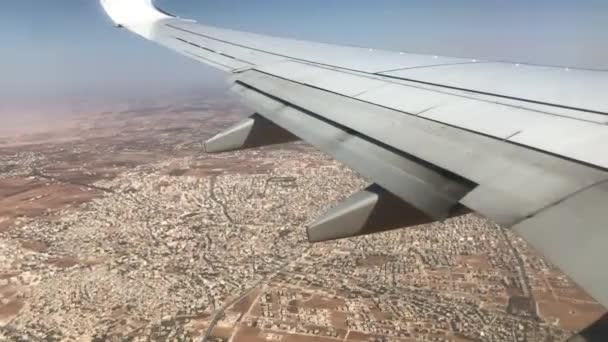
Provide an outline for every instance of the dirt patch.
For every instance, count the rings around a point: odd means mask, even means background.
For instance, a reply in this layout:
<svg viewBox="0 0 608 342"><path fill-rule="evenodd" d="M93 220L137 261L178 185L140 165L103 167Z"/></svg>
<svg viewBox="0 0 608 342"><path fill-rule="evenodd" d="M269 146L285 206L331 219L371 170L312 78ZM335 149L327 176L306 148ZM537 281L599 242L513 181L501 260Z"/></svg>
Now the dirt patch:
<svg viewBox="0 0 608 342"><path fill-rule="evenodd" d="M370 312L374 318L378 321L390 320L393 318L391 313L382 311L378 309L371 309Z"/></svg>
<svg viewBox="0 0 608 342"><path fill-rule="evenodd" d="M330 315L331 326L337 329L347 329L347 320L348 314L345 312L332 311Z"/></svg>
<svg viewBox="0 0 608 342"><path fill-rule="evenodd" d="M22 273L18 272L10 272L8 273L0 273L0 279L4 280L13 278L14 277L18 276Z"/></svg>
<svg viewBox="0 0 608 342"><path fill-rule="evenodd" d="M372 341L381 340L382 336L379 336L370 334L366 334L361 332L352 331L348 334L347 341Z"/></svg>
<svg viewBox="0 0 608 342"><path fill-rule="evenodd" d="M188 171L189 170L183 169L174 169L170 171L169 171L168 175L170 176L177 177L185 175Z"/></svg>
<svg viewBox="0 0 608 342"><path fill-rule="evenodd" d="M0 306L0 318L6 319L7 318L12 317L17 315L22 308L23 308L24 304L21 300L16 299L11 301L4 305Z"/></svg>
<svg viewBox="0 0 608 342"><path fill-rule="evenodd" d="M232 311L237 312L241 314L245 314L250 308L253 304L259 295L260 291L259 289L253 291L248 295L233 305L230 309Z"/></svg>
<svg viewBox="0 0 608 342"><path fill-rule="evenodd" d="M13 286L9 285L5 285L5 286L0 287L0 296L6 299L7 298L9 298L19 293L19 289Z"/></svg>
<svg viewBox="0 0 608 342"><path fill-rule="evenodd" d="M19 178L12 178L0 179L0 200L10 197L18 195L23 192L31 190L37 187L43 186L44 183L34 179L18 177Z"/></svg>
<svg viewBox="0 0 608 342"><path fill-rule="evenodd" d="M550 302L539 302L538 304L540 316L546 319L554 318L555 319L559 319L559 327L563 329L574 331L578 331L588 326L597 320L607 312L600 304L586 303L577 303L566 301L555 302L554 300Z"/></svg>
<svg viewBox="0 0 608 342"><path fill-rule="evenodd" d="M188 329L194 338L203 337L209 325L209 321L206 319L201 319L196 319L192 321L191 322L188 326Z"/></svg>
<svg viewBox="0 0 608 342"><path fill-rule="evenodd" d="M287 334L289 335L284 335L283 342L335 342L339 340L332 338L319 337L317 336L300 335L296 334L292 335Z"/></svg>
<svg viewBox="0 0 608 342"><path fill-rule="evenodd" d="M80 264L79 260L73 257L63 257L59 258L56 258L48 260L48 263L62 269L69 268L77 265Z"/></svg>
<svg viewBox="0 0 608 342"><path fill-rule="evenodd" d="M278 341L282 341L282 335L278 334L278 338L272 339L267 339L264 333L263 334L261 329L257 328L249 327L239 327L236 334L232 340L234 342L257 342Z"/></svg>
<svg viewBox="0 0 608 342"><path fill-rule="evenodd" d="M330 298L322 297L317 295L313 295L309 300L305 301L296 301L296 305L300 307L317 309L321 309L336 310L341 307L344 307L346 304L343 299L335 298Z"/></svg>
<svg viewBox="0 0 608 342"><path fill-rule="evenodd" d="M11 218L3 217L1 218L0 219L0 232L5 232L10 230L15 222L15 220Z"/></svg>
<svg viewBox="0 0 608 342"><path fill-rule="evenodd" d="M502 296L488 295L487 299L489 303L493 304L498 308L503 308L507 306L510 299L505 296Z"/></svg>
<svg viewBox="0 0 608 342"><path fill-rule="evenodd" d="M544 288L542 289L536 289L532 290L532 293L537 302L551 302L556 300L556 299L550 291Z"/></svg>
<svg viewBox="0 0 608 342"><path fill-rule="evenodd" d="M17 218L24 217L34 218L46 215L55 210L62 209L69 206L76 206L90 201L99 196L99 192L83 187L74 185L54 183L50 183L42 180L32 180L20 178L4 179L0 187L4 192L4 196L0 198L0 216L4 219L3 223L4 228L8 228L7 222L12 223L11 221ZM5 191L9 187L12 191Z"/></svg>
<svg viewBox="0 0 608 342"><path fill-rule="evenodd" d="M366 267L381 266L385 264L390 261L389 257L385 255L371 255L364 258L361 258L356 261L358 267Z"/></svg>
<svg viewBox="0 0 608 342"><path fill-rule="evenodd" d="M492 269L492 265L491 265L487 256L483 255L477 255L473 256L459 256L458 261L459 266L464 267L482 270Z"/></svg>
<svg viewBox="0 0 608 342"><path fill-rule="evenodd" d="M21 246L26 249L39 253L44 253L48 250L48 246L45 242L36 240L22 240L21 242Z"/></svg>
<svg viewBox="0 0 608 342"><path fill-rule="evenodd" d="M583 290L576 285L572 284L572 286L559 288L560 289L554 289L555 294L561 299L566 300L583 301L590 302L594 302L594 299L590 296Z"/></svg>
<svg viewBox="0 0 608 342"><path fill-rule="evenodd" d="M232 340L232 342L267 342L271 341L292 342L336 342L337 339L314 336L294 334L287 334L287 333L262 330L258 328L246 327L239 327L235 336Z"/></svg>
<svg viewBox="0 0 608 342"><path fill-rule="evenodd" d="M259 303L256 306L255 304L251 310L250 315L250 316L257 317L262 316L263 314L262 308L261 305L260 306Z"/></svg>
<svg viewBox="0 0 608 342"><path fill-rule="evenodd" d="M213 335L214 337L228 339L232 334L234 329L233 328L221 327L216 327L213 331Z"/></svg>

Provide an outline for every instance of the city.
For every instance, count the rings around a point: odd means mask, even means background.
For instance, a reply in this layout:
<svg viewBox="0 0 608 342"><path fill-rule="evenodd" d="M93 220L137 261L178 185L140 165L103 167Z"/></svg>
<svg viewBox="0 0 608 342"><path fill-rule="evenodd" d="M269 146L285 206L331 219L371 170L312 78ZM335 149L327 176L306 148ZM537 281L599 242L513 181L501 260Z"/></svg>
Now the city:
<svg viewBox="0 0 608 342"><path fill-rule="evenodd" d="M77 122L72 138L66 139L65 132L19 139L4 138L0 151L0 340L30 341L91 340L102 341L286 341L561 341L599 318L605 310L513 233L473 214L444 222L374 235L313 245L306 241L305 228L317 215L369 184L351 170L303 143L229 153L206 155L201 142L246 112L220 101L177 107L163 104L143 110L120 110L97 114L97 120Z"/></svg>

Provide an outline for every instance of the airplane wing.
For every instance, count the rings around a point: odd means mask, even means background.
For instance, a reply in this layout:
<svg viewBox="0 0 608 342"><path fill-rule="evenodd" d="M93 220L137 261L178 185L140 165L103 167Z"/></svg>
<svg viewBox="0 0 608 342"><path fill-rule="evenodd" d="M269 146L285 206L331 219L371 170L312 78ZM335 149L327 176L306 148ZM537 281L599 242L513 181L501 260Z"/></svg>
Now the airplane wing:
<svg viewBox="0 0 608 342"><path fill-rule="evenodd" d="M358 235L440 220L472 210L514 230L571 277L599 302L608 308L608 274L604 265L608 257L608 154L605 149L608 138L608 73L604 71L575 69L386 51L278 38L206 26L172 16L156 8L151 0L102 0L102 5L116 24L193 59L225 71L231 75L232 90L255 110L256 114L208 141L206 147L209 153L303 139L356 170L375 184L355 195L327 213L308 229L309 240L320 241Z"/></svg>

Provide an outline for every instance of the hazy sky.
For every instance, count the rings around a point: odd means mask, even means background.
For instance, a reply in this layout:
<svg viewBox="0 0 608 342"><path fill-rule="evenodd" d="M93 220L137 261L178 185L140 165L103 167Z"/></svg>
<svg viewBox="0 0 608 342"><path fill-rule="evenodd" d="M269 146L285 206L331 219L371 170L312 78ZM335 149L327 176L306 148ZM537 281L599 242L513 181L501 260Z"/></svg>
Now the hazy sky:
<svg viewBox="0 0 608 342"><path fill-rule="evenodd" d="M608 68L608 1L600 0L354 0L158 0L159 6L182 17L189 17L210 24L276 35L415 52L584 67ZM112 27L96 0L5 0L0 15L0 105L13 105L78 98L84 96L104 96L117 93L137 96L142 88L156 91L184 86L190 87L221 83L222 74Z"/></svg>

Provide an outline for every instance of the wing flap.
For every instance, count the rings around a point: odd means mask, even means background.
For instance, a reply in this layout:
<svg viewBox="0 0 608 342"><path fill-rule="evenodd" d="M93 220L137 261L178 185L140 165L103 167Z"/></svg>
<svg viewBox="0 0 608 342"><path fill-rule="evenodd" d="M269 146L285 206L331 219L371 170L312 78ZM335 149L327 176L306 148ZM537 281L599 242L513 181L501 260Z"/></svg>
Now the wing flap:
<svg viewBox="0 0 608 342"><path fill-rule="evenodd" d="M479 185L462 199L462 203L506 226L510 226L575 192L608 178L604 172L546 154L442 124L399 112L347 97L251 70L240 75L237 82L271 98L278 99L278 103L313 113L334 124L351 130L382 145L389 146L440 169L448 171Z"/></svg>
<svg viewBox="0 0 608 342"><path fill-rule="evenodd" d="M287 105L268 95L246 86L237 84L231 89L241 96L264 117L325 152L361 173L365 177L375 182L433 218L440 220L446 219L458 202L474 185L461 178L424 166L393 149L370 140L345 127L336 124L295 107Z"/></svg>
<svg viewBox="0 0 608 342"><path fill-rule="evenodd" d="M512 228L530 243L540 252L583 287L588 293L605 306L608 305L608 272L606 272L606 260L608 260L608 250L605 245L608 240L608 230L606 224L606 199L608 195L608 182L604 182L583 190L544 210L539 214L516 225Z"/></svg>
<svg viewBox="0 0 608 342"><path fill-rule="evenodd" d="M608 126L602 124L576 119L572 110L568 116L563 113L540 112L528 109L525 103L513 104L502 103L470 95L443 91L437 88L428 88L392 82L361 74L293 61L285 61L280 63L254 67L257 71L297 83L324 90L402 112L496 138L511 141L587 163L608 167L608 154L600 153L601 146L598 142L608 140Z"/></svg>

